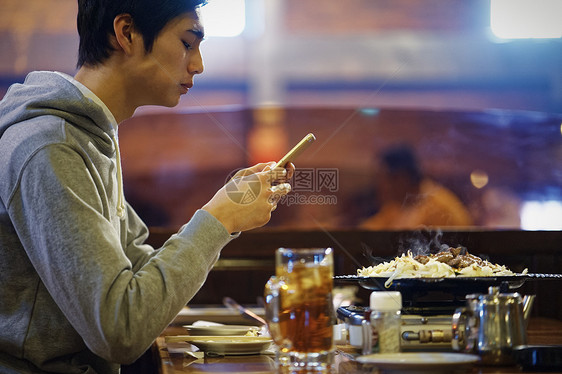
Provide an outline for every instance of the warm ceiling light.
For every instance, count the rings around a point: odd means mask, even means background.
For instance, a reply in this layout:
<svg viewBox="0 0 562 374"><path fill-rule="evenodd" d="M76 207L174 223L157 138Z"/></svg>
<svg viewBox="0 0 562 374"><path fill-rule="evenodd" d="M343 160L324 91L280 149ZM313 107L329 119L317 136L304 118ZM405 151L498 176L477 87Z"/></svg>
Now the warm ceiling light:
<svg viewBox="0 0 562 374"><path fill-rule="evenodd" d="M488 184L489 178L487 173L481 170L474 170L470 175L470 179L473 186L479 189L482 188Z"/></svg>

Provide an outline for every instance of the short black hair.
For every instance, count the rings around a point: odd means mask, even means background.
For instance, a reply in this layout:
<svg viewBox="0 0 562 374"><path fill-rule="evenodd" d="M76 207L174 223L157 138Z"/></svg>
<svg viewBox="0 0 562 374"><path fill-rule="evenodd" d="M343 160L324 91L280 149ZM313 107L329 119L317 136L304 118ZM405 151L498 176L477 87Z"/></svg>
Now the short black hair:
<svg viewBox="0 0 562 374"><path fill-rule="evenodd" d="M389 172L393 174L404 172L416 183L420 183L422 179L422 173L416 156L412 148L406 144L399 144L385 150L380 157Z"/></svg>
<svg viewBox="0 0 562 374"><path fill-rule="evenodd" d="M114 35L113 24L115 17L121 14L128 14L132 17L135 29L143 36L146 51L150 53L155 39L159 33L169 21L183 13L192 11L201 6L206 4L208 0L78 0L78 6L77 27L80 38L77 67L85 65L96 65L101 63L109 57L113 49L110 43L110 36Z"/></svg>

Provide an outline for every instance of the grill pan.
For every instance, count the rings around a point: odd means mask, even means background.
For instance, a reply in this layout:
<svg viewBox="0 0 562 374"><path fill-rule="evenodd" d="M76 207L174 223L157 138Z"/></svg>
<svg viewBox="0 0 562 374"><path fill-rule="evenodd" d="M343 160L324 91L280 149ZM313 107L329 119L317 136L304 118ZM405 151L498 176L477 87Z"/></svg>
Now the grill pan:
<svg viewBox="0 0 562 374"><path fill-rule="evenodd" d="M527 274L517 274L509 276L428 278L406 278L394 279L387 289L385 283L389 277L371 277L352 275L335 276L334 280L338 282L349 282L357 284L366 289L374 291L398 291L402 293L403 306L409 313L426 315L440 313L453 313L456 307L465 305L466 295L478 293L483 294L488 293L488 288L492 286L500 287L501 293L513 292L527 281L534 280L562 280L562 274L551 274L529 273Z"/></svg>
<svg viewBox="0 0 562 374"><path fill-rule="evenodd" d="M334 276L335 281L352 282L357 283L364 288L371 290L392 290L401 291L408 288L425 289L436 291L452 291L457 290L463 293L478 292L483 286L485 291L489 286L499 286L505 289L515 289L521 287L527 280L546 279L557 279L562 280L562 274L552 274L530 273L526 274L518 274L506 276L466 277L421 278L404 278L394 279L387 289L385 283L389 277L374 277L351 275Z"/></svg>

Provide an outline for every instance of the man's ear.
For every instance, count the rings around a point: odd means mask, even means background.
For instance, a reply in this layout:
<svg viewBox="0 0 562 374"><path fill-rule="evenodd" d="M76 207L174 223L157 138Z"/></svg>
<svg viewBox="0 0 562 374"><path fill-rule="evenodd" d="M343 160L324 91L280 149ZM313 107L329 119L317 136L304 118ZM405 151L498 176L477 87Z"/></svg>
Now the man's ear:
<svg viewBox="0 0 562 374"><path fill-rule="evenodd" d="M128 14L121 14L116 16L113 23L116 45L113 46L117 49L122 50L126 55L131 55L139 46L145 48L142 39L139 33L135 31L132 17Z"/></svg>

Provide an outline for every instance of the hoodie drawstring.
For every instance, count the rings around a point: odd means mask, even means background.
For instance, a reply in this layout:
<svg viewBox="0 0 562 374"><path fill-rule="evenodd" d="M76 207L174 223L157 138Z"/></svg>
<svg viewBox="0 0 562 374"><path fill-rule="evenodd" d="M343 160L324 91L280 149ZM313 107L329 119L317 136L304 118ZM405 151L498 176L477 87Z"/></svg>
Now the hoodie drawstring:
<svg viewBox="0 0 562 374"><path fill-rule="evenodd" d="M125 203L123 187L123 179L122 174L120 154L119 145L116 136L112 135L111 137L115 147L116 151L117 175L118 189L117 212L117 216L122 219L124 217L126 208Z"/></svg>

